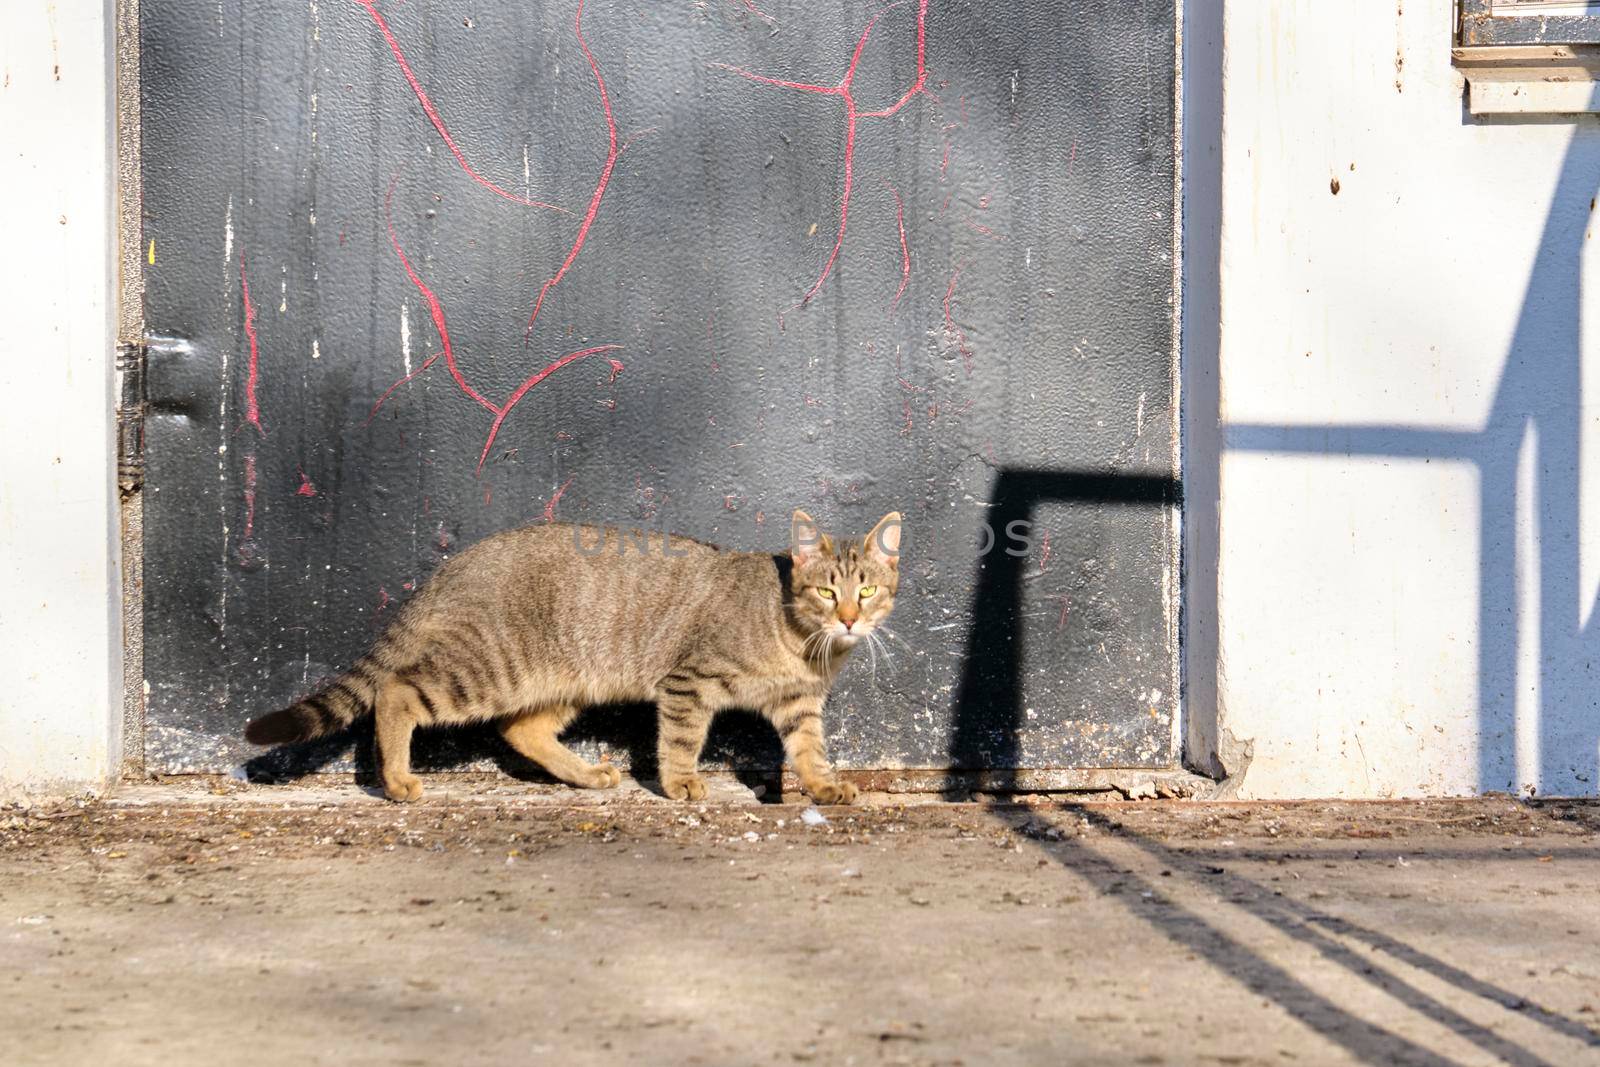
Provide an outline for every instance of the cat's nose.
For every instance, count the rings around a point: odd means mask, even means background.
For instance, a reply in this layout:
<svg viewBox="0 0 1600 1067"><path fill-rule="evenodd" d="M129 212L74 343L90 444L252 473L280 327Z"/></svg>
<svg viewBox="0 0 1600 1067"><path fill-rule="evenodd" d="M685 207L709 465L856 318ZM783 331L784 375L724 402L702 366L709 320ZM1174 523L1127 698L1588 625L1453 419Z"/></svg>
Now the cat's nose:
<svg viewBox="0 0 1600 1067"><path fill-rule="evenodd" d="M841 620L848 631L852 630L855 620L853 619L841 619Z"/></svg>

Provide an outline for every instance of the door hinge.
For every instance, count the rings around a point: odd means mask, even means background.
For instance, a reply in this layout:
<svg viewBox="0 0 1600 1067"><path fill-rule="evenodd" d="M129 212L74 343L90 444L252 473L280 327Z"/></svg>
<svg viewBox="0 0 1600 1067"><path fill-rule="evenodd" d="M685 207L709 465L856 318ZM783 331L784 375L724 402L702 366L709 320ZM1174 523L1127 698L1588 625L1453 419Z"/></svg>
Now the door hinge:
<svg viewBox="0 0 1600 1067"><path fill-rule="evenodd" d="M144 342L124 342L117 346L115 365L117 385L117 460L119 489L125 495L137 492L142 486L144 478L144 425L147 406L146 393L146 377L149 349Z"/></svg>

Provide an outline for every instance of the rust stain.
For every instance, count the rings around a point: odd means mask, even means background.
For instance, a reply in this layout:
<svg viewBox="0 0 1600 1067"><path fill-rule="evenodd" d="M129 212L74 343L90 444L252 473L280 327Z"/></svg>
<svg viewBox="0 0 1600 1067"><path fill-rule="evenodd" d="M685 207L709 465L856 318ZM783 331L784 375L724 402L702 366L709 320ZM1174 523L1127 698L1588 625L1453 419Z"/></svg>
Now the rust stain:
<svg viewBox="0 0 1600 1067"><path fill-rule="evenodd" d="M1393 83L1397 93L1403 93L1404 89L1403 78L1403 70L1405 61L1404 52L1403 22L1404 14L1404 0L1396 0L1396 46L1394 63L1395 71L1395 78Z"/></svg>
<svg viewBox="0 0 1600 1067"><path fill-rule="evenodd" d="M53 80L59 82L61 77L60 70L59 42L56 27L56 5L52 3L46 5L46 11L50 34L51 42Z"/></svg>

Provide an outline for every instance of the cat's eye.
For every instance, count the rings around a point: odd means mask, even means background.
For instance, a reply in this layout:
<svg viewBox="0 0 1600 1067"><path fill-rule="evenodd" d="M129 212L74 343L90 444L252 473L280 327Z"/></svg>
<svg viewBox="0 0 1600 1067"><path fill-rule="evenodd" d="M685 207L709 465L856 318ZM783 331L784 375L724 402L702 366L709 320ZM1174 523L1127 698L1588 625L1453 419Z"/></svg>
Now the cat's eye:
<svg viewBox="0 0 1600 1067"><path fill-rule="evenodd" d="M837 594L833 589L824 587L816 587L815 592L821 597L826 600L836 600Z"/></svg>
<svg viewBox="0 0 1600 1067"><path fill-rule="evenodd" d="M877 585L871 585L860 588L858 592L858 598L862 600L868 599L876 594L878 590Z"/></svg>

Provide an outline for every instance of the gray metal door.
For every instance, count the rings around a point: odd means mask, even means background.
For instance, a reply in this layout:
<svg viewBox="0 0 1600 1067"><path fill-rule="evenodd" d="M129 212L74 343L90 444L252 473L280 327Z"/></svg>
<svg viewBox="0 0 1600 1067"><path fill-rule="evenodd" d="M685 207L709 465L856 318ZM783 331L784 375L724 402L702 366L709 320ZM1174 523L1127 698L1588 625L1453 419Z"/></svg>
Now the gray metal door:
<svg viewBox="0 0 1600 1067"><path fill-rule="evenodd" d="M735 547L781 548L792 507L857 532L893 508L906 513L908 552L894 663L852 665L827 724L839 762L853 768L1167 767L1176 763L1175 12L1173 3L800 0L384 0L221 0L216 4L141 4L143 257L147 323L170 342L151 352L145 510L146 765L160 771L221 769L253 753L238 734L245 717L285 703L355 657L444 556L496 529L549 518L659 525ZM718 732L713 755L739 762L775 759L775 743L759 729ZM490 740L464 735L428 741L422 762L449 767L497 753ZM591 743L629 746L636 731L622 712L590 717Z"/></svg>

